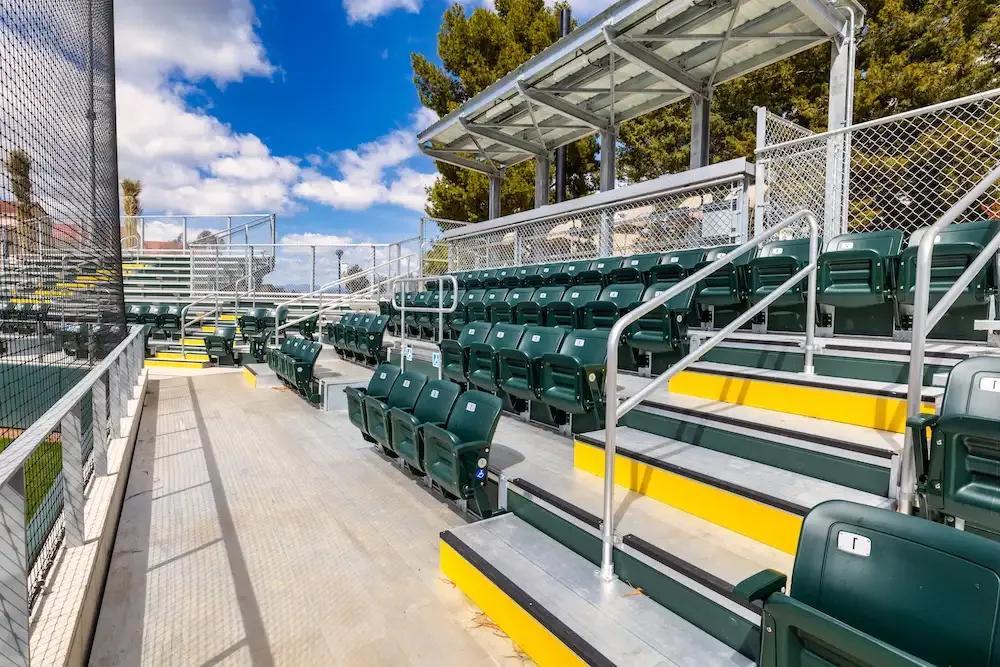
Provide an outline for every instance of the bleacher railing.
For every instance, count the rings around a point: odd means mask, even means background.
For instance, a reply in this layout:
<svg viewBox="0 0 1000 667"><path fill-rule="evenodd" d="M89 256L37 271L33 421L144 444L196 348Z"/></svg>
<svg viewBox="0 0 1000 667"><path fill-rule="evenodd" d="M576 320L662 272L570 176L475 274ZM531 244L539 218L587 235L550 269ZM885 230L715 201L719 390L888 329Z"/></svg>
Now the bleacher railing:
<svg viewBox="0 0 1000 667"><path fill-rule="evenodd" d="M414 277L397 278L392 281L390 296L390 306L400 312L400 369L405 371L405 364L408 354L406 324L406 312L438 314L438 338L436 342L440 347L444 334L444 316L455 312L458 306L458 284L455 275L421 275ZM409 284L416 284L418 290L422 288L428 280L437 280L438 306L406 306L405 290L397 291L400 287L404 288ZM444 284L447 281L451 283L451 304L446 307ZM443 379L443 366L439 359L437 365L438 379ZM396 302L396 295L400 295L400 301Z"/></svg>
<svg viewBox="0 0 1000 667"><path fill-rule="evenodd" d="M653 299L640 305L621 317L612 328L608 338L605 386L605 457L601 576L606 582L615 578L613 562L615 517L614 502L616 443L616 429L619 420L651 394L667 387L671 378L683 371L739 328L751 320L803 279L808 279L803 374L814 374L814 362L816 318L816 273L819 251L819 224L816 217L808 209L794 214L684 279ZM619 405L618 394L618 346L628 328L642 317L686 290L691 288L737 258L766 243L787 229L794 229L796 225L805 225L809 230L810 245L809 264L800 270L762 299Z"/></svg>
<svg viewBox="0 0 1000 667"><path fill-rule="evenodd" d="M822 216L825 239L842 233L900 229L907 233L935 222L1000 161L1000 88L822 133L813 133L763 110L758 110L758 132L755 229L756 234L797 211L809 209ZM1000 205L995 191L964 211L957 222L1000 216ZM804 237L805 228L789 231Z"/></svg>
<svg viewBox="0 0 1000 667"><path fill-rule="evenodd" d="M1000 160L987 175L960 199L931 226L924 231L918 246L912 324L912 334L908 375L907 419L920 414L922 405L925 352L927 336L957 299L988 264L995 261L1000 247L1000 235L995 236L938 301L933 309L929 309L930 299L931 265L934 246L939 233L955 222L986 193L995 187L1000 178ZM910 514L916 486L916 472L914 456L912 430L906 429L899 481L900 487L897 491L897 506L900 512Z"/></svg>
<svg viewBox="0 0 1000 667"><path fill-rule="evenodd" d="M85 541L84 512L88 482L93 475L108 475L108 445L111 438L123 437L121 419L129 415L129 403L143 368L144 346L143 326L134 326L114 350L0 453L0 518L4 526L0 540L0 603L3 613L0 629L0 662L7 665L29 666L29 618L45 582L45 578L62 549L81 547Z"/></svg>
<svg viewBox="0 0 1000 667"><path fill-rule="evenodd" d="M276 215L272 213L252 214L188 215L121 216L121 244L123 256L133 255L144 250L160 250L167 246L182 250L194 245L231 244L242 240L245 245L250 244L253 233L253 240L272 244L276 242ZM163 241L152 241L149 236L168 236Z"/></svg>
<svg viewBox="0 0 1000 667"><path fill-rule="evenodd" d="M618 256L739 243L747 241L751 212L749 193L754 172L752 164L741 158L652 180L447 231L440 237L450 245L448 262L451 270L494 268L611 256Z"/></svg>

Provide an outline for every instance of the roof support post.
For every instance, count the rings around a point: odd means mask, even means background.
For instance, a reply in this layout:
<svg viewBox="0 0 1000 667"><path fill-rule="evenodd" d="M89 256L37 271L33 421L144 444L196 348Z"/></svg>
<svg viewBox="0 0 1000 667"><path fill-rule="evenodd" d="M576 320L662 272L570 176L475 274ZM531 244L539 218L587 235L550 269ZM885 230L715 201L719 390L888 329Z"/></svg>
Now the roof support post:
<svg viewBox="0 0 1000 667"><path fill-rule="evenodd" d="M610 126L600 132L600 147L601 151L600 166L600 188L602 192L611 190L615 188L616 174L616 150L617 126ZM605 207L601 212L599 236L599 256L606 257L612 255L613 241L613 212Z"/></svg>
<svg viewBox="0 0 1000 667"><path fill-rule="evenodd" d="M711 101L709 96L691 95L691 108L692 116L691 129L690 160L689 165L690 169L695 169L709 165L710 156L710 115Z"/></svg>
<svg viewBox="0 0 1000 667"><path fill-rule="evenodd" d="M550 157L547 155L543 157L541 156L535 156L535 189L534 204L535 208L547 205L549 201L550 171Z"/></svg>
<svg viewBox="0 0 1000 667"><path fill-rule="evenodd" d="M823 227L824 238L832 238L847 231L847 195L850 164L850 132L835 135L828 140L827 150L824 222ZM829 85L828 131L850 126L852 122L853 100L854 55L853 24L844 39L834 39L831 43L831 67Z"/></svg>
<svg viewBox="0 0 1000 667"><path fill-rule="evenodd" d="M489 219L494 219L501 216L501 192L504 175L504 171L489 175L488 215Z"/></svg>

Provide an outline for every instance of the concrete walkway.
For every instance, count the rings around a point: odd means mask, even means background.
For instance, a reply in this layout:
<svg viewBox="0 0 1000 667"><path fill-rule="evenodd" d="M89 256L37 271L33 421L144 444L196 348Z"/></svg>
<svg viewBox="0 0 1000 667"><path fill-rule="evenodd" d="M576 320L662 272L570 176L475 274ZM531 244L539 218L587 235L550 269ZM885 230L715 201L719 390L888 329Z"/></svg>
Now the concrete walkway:
<svg viewBox="0 0 1000 667"><path fill-rule="evenodd" d="M464 522L449 507L370 449L342 412L320 413L287 389L247 389L237 374L159 379L150 385L91 659L91 665L153 666L246 665L442 666L527 665L509 639L482 623L475 607L438 572L438 532Z"/></svg>

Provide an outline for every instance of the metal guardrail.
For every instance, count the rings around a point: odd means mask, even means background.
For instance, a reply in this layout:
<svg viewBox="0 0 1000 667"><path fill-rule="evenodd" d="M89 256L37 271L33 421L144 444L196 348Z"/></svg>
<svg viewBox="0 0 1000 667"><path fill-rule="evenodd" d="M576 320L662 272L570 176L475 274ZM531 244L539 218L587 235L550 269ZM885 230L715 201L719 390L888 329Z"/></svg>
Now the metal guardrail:
<svg viewBox="0 0 1000 667"><path fill-rule="evenodd" d="M54 562L61 549L84 546L84 527L85 489L91 465L95 476L108 475L108 438L122 437L121 420L128 415L128 403L143 367L144 347L143 326L134 326L115 349L0 453L0 552L0 605L3 611L0 627L0 663L27 667L29 663L29 619L33 604L44 583L45 569ZM41 458L56 460L61 456L61 465L57 471L50 466L40 470L36 462ZM91 414L91 429L85 430L84 412ZM38 487L49 477L53 477L46 489ZM58 431L58 441L52 436Z"/></svg>
<svg viewBox="0 0 1000 667"><path fill-rule="evenodd" d="M1000 179L1000 165L996 165L973 189L969 191L932 225L923 234L918 245L907 397L907 418L918 415L921 411L926 340L929 333L967 287L995 256L1000 247L1000 235L996 235L929 312L931 268L934 245L939 233L953 223ZM907 428L905 436L897 499L898 511L907 514L911 512L916 482L912 432Z"/></svg>
<svg viewBox="0 0 1000 667"><path fill-rule="evenodd" d="M437 313L439 316L438 341L439 346L444 336L444 315L455 312L458 305L458 285L456 277L452 275L423 275L415 277L405 277L393 279L390 288L390 305L400 311L400 369L405 371L406 349L406 330L405 319L407 311L415 313ZM405 303L405 292L397 292L397 286L415 282L420 287L428 280L438 280L438 307L407 307ZM450 306L444 306L444 283L447 279L452 285L452 302ZM438 379L443 379L443 369L442 364L438 363ZM395 298L398 293L402 296L398 305Z"/></svg>
<svg viewBox="0 0 1000 667"><path fill-rule="evenodd" d="M766 308L802 279L808 277L808 287L804 349L804 374L814 374L816 302L816 273L819 251L819 224L813 212L807 210L798 212L689 276L650 301L642 304L619 319L612 328L608 340L605 386L605 457L601 576L606 582L615 578L613 562L615 517L614 502L616 443L616 429L619 420L648 396L666 385L671 378L684 370L736 330ZM618 405L618 345L627 328L643 316L695 285L735 259L762 245L784 229L805 220L810 229L810 260L808 265L796 273L767 296L665 371L622 404Z"/></svg>

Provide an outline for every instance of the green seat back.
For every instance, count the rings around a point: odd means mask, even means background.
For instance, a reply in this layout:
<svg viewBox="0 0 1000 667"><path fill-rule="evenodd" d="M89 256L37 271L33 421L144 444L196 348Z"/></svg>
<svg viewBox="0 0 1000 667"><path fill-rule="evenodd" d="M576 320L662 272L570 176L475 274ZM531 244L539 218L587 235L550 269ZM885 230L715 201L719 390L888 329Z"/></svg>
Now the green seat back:
<svg viewBox="0 0 1000 667"><path fill-rule="evenodd" d="M520 286L520 280L516 274L516 267L507 267L507 268L496 269L495 279L498 286L503 287L511 288Z"/></svg>
<svg viewBox="0 0 1000 667"><path fill-rule="evenodd" d="M480 270L477 274L477 278L481 287L486 288L492 288L499 284L499 281L497 277L497 269Z"/></svg>
<svg viewBox="0 0 1000 667"><path fill-rule="evenodd" d="M557 302L550 302L545 308L545 326L561 326L571 328L577 327L578 309L585 304L598 300L601 290L601 285L581 285L566 288L562 299Z"/></svg>
<svg viewBox="0 0 1000 667"><path fill-rule="evenodd" d="M756 302L766 297L797 272L809 264L809 249L811 240L807 238L774 241L761 246L756 257L749 261L749 294L751 302ZM807 280L802 280L787 291L772 304L772 308L804 302ZM822 239L817 242L822 248Z"/></svg>
<svg viewBox="0 0 1000 667"><path fill-rule="evenodd" d="M514 321L519 324L532 325L543 325L544 308L550 304L561 300L565 292L565 288L557 286L542 286L535 290L530 300L517 304L514 313Z"/></svg>
<svg viewBox="0 0 1000 667"><path fill-rule="evenodd" d="M490 442L497 426L502 408L502 400L496 396L475 390L470 390L461 394L457 399L447 421L445 429L454 435L462 443L481 441Z"/></svg>
<svg viewBox="0 0 1000 667"><path fill-rule="evenodd" d="M587 268L577 274L576 279L577 284L598 284L607 285L611 280L612 271L621 267L624 258L620 257L605 257L592 260Z"/></svg>
<svg viewBox="0 0 1000 667"><path fill-rule="evenodd" d="M457 340L458 344L463 347L473 343L479 343L484 342L489 335L492 325L484 321L471 322L464 326Z"/></svg>
<svg viewBox="0 0 1000 667"><path fill-rule="evenodd" d="M589 269L591 260L579 259L563 263L548 279L548 284L569 286L576 283L578 275Z"/></svg>
<svg viewBox="0 0 1000 667"><path fill-rule="evenodd" d="M695 287L690 287L673 296L664 304L654 309L630 325L626 331L626 341L630 347L646 352L663 353L679 349L687 331L687 315L692 310ZM658 282L647 288L642 295L642 301L646 302L658 297L678 283L674 282Z"/></svg>
<svg viewBox="0 0 1000 667"><path fill-rule="evenodd" d="M883 231L840 235L829 241L826 250L819 256L817 282L818 302L840 308L861 307L885 303L893 287L893 273L903 242L903 233L899 230L881 230Z"/></svg>
<svg viewBox="0 0 1000 667"><path fill-rule="evenodd" d="M400 367L392 364L381 364L375 371L368 385L367 391L367 395L375 397L386 397L390 392L394 384L401 372Z"/></svg>
<svg viewBox="0 0 1000 667"><path fill-rule="evenodd" d="M805 627L815 627L817 634L832 626L828 616L856 631L933 665L1000 666L1000 548L989 540L911 516L843 501L829 501L816 506L803 521L789 594L795 606L765 604L765 614L772 612L778 639L790 632L793 664L871 665L851 653L868 643L845 642L834 647L802 628L801 616L817 610Z"/></svg>
<svg viewBox="0 0 1000 667"><path fill-rule="evenodd" d="M426 383L417 400L412 413L419 423L445 423L462 388L458 384L447 380L433 380Z"/></svg>
<svg viewBox="0 0 1000 667"><path fill-rule="evenodd" d="M530 286L537 287L544 284L544 278L538 275L539 266L535 265L516 267L515 274L522 286Z"/></svg>
<svg viewBox="0 0 1000 667"><path fill-rule="evenodd" d="M640 283L625 283L623 284L612 284L604 288L596 301L585 305L581 314L580 325L584 328L591 329L595 328L606 329L611 329L622 314L632 306L640 301L645 287Z"/></svg>
<svg viewBox="0 0 1000 667"><path fill-rule="evenodd" d="M560 347L559 354L572 357L582 366L593 365L600 365L606 363L608 336L607 331L601 330L574 330L567 334Z"/></svg>
<svg viewBox="0 0 1000 667"><path fill-rule="evenodd" d="M537 291L536 288L530 287L523 287L510 290L506 298L507 303L513 308L519 304L531 301Z"/></svg>
<svg viewBox="0 0 1000 667"><path fill-rule="evenodd" d="M567 334L567 329L553 327L531 326L525 328L523 335L517 349L530 359L537 359L544 354L557 352Z"/></svg>
<svg viewBox="0 0 1000 667"><path fill-rule="evenodd" d="M214 333L206 338L219 339L230 342L235 340L236 326L227 325L225 326L216 326Z"/></svg>
<svg viewBox="0 0 1000 667"><path fill-rule="evenodd" d="M522 303L530 302L536 288L528 287L519 287L510 290L507 294L505 300L501 302L494 302L488 305L488 319L492 322L512 322L514 319L514 311L515 307Z"/></svg>
<svg viewBox="0 0 1000 667"><path fill-rule="evenodd" d="M658 282L673 282L692 273L695 269L706 257L706 249L697 249L675 250L662 254L658 264L649 269L649 280L650 284Z"/></svg>
<svg viewBox="0 0 1000 667"><path fill-rule="evenodd" d="M930 304L932 308L991 240L1000 231L1000 221L988 220L950 225L935 238L931 266ZM901 253L898 298L903 303L912 305L915 289L917 253L920 240L928 228L923 228L912 234L907 248ZM990 262L968 286L955 303L952 309L985 304L997 285L995 262Z"/></svg>
<svg viewBox="0 0 1000 667"><path fill-rule="evenodd" d="M467 306L467 317L468 321L488 320L488 308L493 305L504 302L509 290L506 288L493 288L486 291L481 301L477 302L470 302Z"/></svg>
<svg viewBox="0 0 1000 667"><path fill-rule="evenodd" d="M492 327L484 343L495 349L512 348L517 347L524 332L525 326L511 323L498 323Z"/></svg>
<svg viewBox="0 0 1000 667"><path fill-rule="evenodd" d="M646 282L648 279L648 273L651 268L659 263L660 253L645 253L631 256L624 258L621 267L612 271L612 282L621 283L627 283Z"/></svg>
<svg viewBox="0 0 1000 667"><path fill-rule="evenodd" d="M421 392L429 380L425 374L415 371L405 371L400 374L391 389L384 403L389 407L396 407L406 410L413 408Z"/></svg>
<svg viewBox="0 0 1000 667"><path fill-rule="evenodd" d="M542 264L537 267L536 275L540 278L542 284L550 284L551 277L557 273L563 264L557 263L555 264Z"/></svg>

